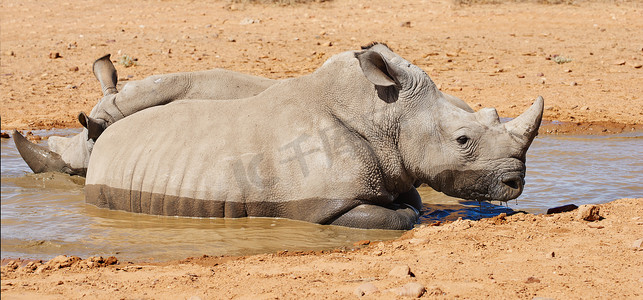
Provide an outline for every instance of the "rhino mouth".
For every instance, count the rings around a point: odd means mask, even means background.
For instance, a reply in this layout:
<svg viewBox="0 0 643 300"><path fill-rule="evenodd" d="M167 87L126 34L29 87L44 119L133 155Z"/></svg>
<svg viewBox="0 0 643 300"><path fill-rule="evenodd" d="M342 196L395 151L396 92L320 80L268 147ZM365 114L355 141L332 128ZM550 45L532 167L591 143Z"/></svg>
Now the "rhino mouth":
<svg viewBox="0 0 643 300"><path fill-rule="evenodd" d="M525 182L524 178L525 176L524 167L519 166L515 166L509 169L505 168L499 168L490 172L481 170L453 171L443 172L440 177L442 178L440 185L432 188L449 196L467 200L484 201L508 201L516 198L520 196L524 188Z"/></svg>

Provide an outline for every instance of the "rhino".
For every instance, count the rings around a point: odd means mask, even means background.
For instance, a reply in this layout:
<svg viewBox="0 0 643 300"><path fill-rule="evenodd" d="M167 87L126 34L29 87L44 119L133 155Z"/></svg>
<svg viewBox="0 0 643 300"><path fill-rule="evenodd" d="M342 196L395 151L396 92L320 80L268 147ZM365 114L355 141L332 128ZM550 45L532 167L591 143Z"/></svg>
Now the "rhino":
<svg viewBox="0 0 643 300"><path fill-rule="evenodd" d="M20 154L27 164L35 173L48 172L60 172L72 175L85 176L94 143L105 128L123 118L146 108L169 103L173 101L184 99L209 99L213 100L243 98L258 94L277 81L271 79L259 77L222 69L215 69L204 71L167 74L151 76L144 79L127 83L120 92L116 89L117 81L117 72L110 59L110 55L106 55L93 62L93 73L101 84L103 96L88 116L84 113L80 113L78 117L79 121L85 128L77 135L70 137L53 136L49 138L49 149L30 142L18 132L14 131L14 139Z"/></svg>
<svg viewBox="0 0 643 300"><path fill-rule="evenodd" d="M481 201L507 201L521 195L524 186L526 152L538 132L543 112L543 99L539 96L524 113L508 122L502 124L495 109L486 108L476 112L458 106L439 90L426 73L394 52L384 44L374 43L360 50L344 52L333 56L312 74L279 81L257 95L241 99L212 101L195 99L175 101L165 105L150 107L110 125L95 143L88 167L85 190L86 202L104 208L156 215L200 217L279 217L316 223L360 228L404 230L414 227L421 210L421 200L413 185L420 182L450 196Z"/></svg>
<svg viewBox="0 0 643 300"><path fill-rule="evenodd" d="M117 72L108 54L96 60L93 65L93 73L101 84L103 97L92 110L89 116L81 112L77 118L84 128L79 134L69 137L53 136L49 138L49 149L30 142L17 131L14 131L14 138L18 151L34 173L49 172L58 172L81 176L85 176L94 142L106 127L127 116L144 109L155 106L162 105L178 100L193 99L227 100L254 96L279 81L271 79L249 75L223 69L157 75L151 76L139 81L133 81L126 84L120 93L117 89ZM449 101L468 111L474 112L464 101L457 97L445 94Z"/></svg>

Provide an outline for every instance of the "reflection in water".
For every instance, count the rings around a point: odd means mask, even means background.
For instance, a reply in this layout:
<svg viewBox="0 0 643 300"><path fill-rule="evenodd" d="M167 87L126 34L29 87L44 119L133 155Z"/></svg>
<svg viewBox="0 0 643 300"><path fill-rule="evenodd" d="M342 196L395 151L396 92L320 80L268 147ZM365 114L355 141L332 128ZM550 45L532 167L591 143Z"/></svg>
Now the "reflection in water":
<svg viewBox="0 0 643 300"><path fill-rule="evenodd" d="M12 139L2 139L2 257L16 257L46 259L62 253L84 257L92 255L115 255L124 260L168 260L200 255L237 255L290 250L326 249L351 245L358 240L383 240L396 238L402 234L398 231L364 230L318 225L291 220L260 218L226 219L204 219L152 216L100 209L84 203L83 187L84 179L60 174L32 174L17 152ZM542 137L535 140L528 153L526 187L523 195L516 201L510 201L510 208L484 203L480 206L477 202L452 198L427 188L418 189L425 202L422 223L436 220L453 220L459 217L477 219L515 210L524 210L535 213L543 213L547 208L572 203L576 204L601 203L624 197L641 197L643 172L643 135L630 136L588 137ZM71 134L78 131L64 130L55 133L59 135ZM48 135L52 133L42 131L35 134Z"/></svg>

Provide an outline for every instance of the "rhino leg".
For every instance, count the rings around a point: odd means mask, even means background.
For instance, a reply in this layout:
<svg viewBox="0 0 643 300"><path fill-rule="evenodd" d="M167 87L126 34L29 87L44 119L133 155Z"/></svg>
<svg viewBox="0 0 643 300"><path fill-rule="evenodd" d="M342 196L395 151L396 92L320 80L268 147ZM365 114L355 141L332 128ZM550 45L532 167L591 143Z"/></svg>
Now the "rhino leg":
<svg viewBox="0 0 643 300"><path fill-rule="evenodd" d="M44 147L33 143L29 141L16 130L14 130L13 135L14 142L19 152L23 159L32 170L34 173L53 172L60 172L75 175L79 173L78 170L75 170L66 163L59 154L49 150Z"/></svg>
<svg viewBox="0 0 643 300"><path fill-rule="evenodd" d="M401 194L393 205L389 207L367 204L362 204L345 213L330 223L330 225L336 225L356 228L371 229L408 230L413 228L419 217L422 204L421 199L416 189L414 187L408 192Z"/></svg>

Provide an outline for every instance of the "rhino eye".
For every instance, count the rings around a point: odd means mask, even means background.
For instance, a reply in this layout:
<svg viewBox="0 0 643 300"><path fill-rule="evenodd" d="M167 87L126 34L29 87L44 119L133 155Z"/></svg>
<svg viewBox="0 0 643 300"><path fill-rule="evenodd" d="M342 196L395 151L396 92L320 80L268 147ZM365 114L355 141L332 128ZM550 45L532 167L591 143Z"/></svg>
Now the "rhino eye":
<svg viewBox="0 0 643 300"><path fill-rule="evenodd" d="M468 137L463 135L463 136L458 137L456 140L459 144L463 145L467 143L469 139Z"/></svg>

